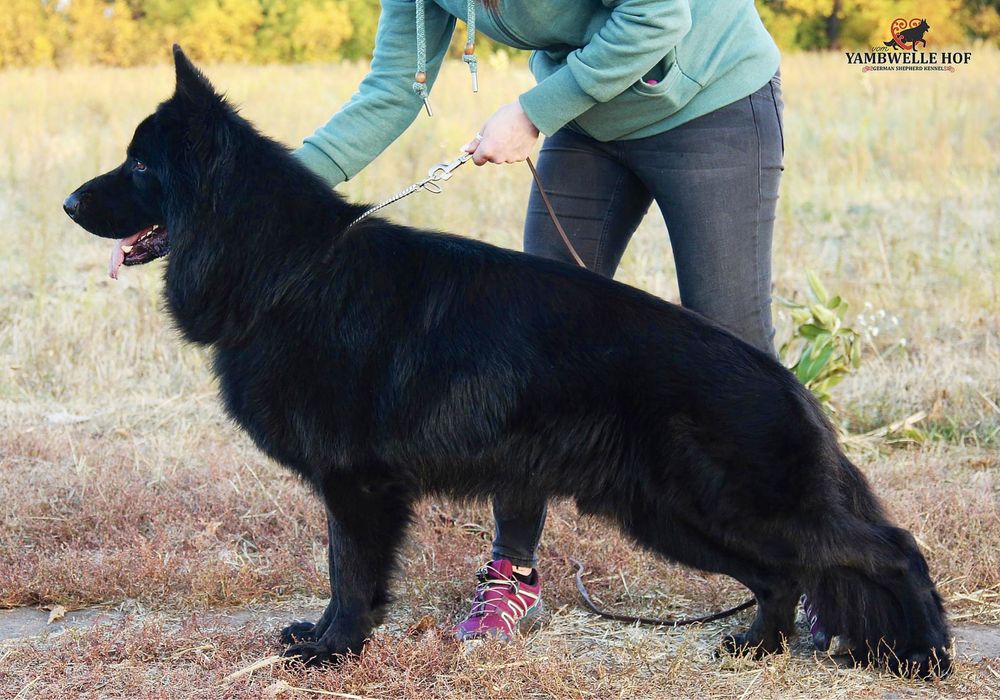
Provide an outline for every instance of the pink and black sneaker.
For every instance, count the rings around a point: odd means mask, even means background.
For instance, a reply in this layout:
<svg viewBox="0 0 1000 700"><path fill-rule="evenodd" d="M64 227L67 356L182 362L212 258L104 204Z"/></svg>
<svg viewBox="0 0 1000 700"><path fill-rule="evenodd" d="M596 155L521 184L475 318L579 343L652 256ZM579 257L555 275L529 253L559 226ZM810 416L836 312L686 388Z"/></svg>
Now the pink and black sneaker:
<svg viewBox="0 0 1000 700"><path fill-rule="evenodd" d="M516 630L529 628L542 610L540 578L536 570L532 571L530 579L526 581L514 574L511 562L505 559L497 559L486 564L477 571L478 584L470 613L455 629L456 638L463 641L491 637L506 641L512 637Z"/></svg>

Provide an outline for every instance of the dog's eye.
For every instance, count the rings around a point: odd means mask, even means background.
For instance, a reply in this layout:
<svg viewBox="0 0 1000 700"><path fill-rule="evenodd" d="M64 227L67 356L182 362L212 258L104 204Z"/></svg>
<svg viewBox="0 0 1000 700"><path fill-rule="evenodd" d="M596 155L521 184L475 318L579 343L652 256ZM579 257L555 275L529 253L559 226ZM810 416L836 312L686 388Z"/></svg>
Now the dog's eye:
<svg viewBox="0 0 1000 700"><path fill-rule="evenodd" d="M147 168L146 164L141 161L137 159L134 161L133 170L136 172L145 172Z"/></svg>

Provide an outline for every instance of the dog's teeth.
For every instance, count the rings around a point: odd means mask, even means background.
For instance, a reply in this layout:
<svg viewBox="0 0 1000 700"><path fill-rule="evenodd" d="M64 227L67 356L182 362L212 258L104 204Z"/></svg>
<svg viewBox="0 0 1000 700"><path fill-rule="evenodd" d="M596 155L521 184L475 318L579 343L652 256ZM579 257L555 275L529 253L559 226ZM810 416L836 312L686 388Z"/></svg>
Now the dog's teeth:
<svg viewBox="0 0 1000 700"><path fill-rule="evenodd" d="M128 254L133 250L133 246L131 245L126 245L121 247L121 249L123 253Z"/></svg>

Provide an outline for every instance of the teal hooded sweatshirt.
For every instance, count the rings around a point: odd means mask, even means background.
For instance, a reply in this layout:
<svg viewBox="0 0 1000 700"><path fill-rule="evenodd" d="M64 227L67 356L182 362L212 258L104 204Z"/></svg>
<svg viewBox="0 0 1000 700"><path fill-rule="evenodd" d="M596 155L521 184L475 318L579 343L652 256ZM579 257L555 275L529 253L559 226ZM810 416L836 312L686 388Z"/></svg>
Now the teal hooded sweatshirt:
<svg viewBox="0 0 1000 700"><path fill-rule="evenodd" d="M531 50L529 66L538 84L518 97L523 110L539 131L548 136L566 125L600 141L639 138L661 133L749 95L767 83L779 67L779 51L762 23L752 0L501 0L497 11L476 3L475 29L497 41L516 48ZM417 48L417 2L425 2L422 26L426 47L426 86L430 92L451 40L457 18L466 19L468 0L383 0L371 69L349 101L294 154L333 186L354 176L391 144L422 111L422 98L414 89Z"/></svg>

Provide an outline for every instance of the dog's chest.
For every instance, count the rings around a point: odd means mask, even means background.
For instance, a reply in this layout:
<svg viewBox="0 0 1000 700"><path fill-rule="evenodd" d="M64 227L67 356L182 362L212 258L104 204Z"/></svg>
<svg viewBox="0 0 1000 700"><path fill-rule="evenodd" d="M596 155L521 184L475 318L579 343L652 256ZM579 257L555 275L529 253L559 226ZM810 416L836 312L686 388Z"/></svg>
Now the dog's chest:
<svg viewBox="0 0 1000 700"><path fill-rule="evenodd" d="M352 461L351 445L356 443L349 433L352 425L345 418L349 413L345 388L353 383L331 363L305 359L290 352L277 356L259 347L216 352L214 368L220 383L220 394L227 412L266 455L310 479L317 466L327 466Z"/></svg>

